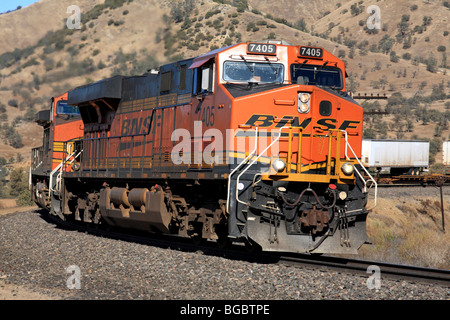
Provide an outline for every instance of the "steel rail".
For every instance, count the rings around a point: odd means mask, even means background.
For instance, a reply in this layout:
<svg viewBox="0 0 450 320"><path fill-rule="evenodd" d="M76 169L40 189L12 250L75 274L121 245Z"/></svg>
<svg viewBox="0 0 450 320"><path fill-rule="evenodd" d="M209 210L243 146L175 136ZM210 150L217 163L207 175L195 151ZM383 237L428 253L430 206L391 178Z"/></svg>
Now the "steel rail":
<svg viewBox="0 0 450 320"><path fill-rule="evenodd" d="M380 261L376 261L353 259L330 256L319 256L298 254L300 255L284 255L280 256L280 263L284 263L289 265L316 266L335 270L367 275L373 273L369 271L369 267L374 266L379 267L381 279L384 277L396 280L404 280L418 282L425 282L450 287L450 270L400 264L388 263Z"/></svg>

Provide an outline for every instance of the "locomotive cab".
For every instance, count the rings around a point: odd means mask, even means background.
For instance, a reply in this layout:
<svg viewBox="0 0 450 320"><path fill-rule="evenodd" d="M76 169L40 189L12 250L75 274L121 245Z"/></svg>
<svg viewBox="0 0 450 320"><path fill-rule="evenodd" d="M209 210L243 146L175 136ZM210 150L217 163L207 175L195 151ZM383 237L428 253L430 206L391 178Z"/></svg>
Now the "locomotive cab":
<svg viewBox="0 0 450 320"><path fill-rule="evenodd" d="M51 190L61 186L57 181L58 174L60 183L63 170L72 170L68 167L63 167L67 144L71 141L78 139L82 136L83 129L83 125L78 107L67 104L67 93L60 96L52 97L49 110L43 110L37 113L34 121L44 129L42 146L32 149L32 161L30 171L30 186L32 193L32 200L41 207L50 210L51 208Z"/></svg>

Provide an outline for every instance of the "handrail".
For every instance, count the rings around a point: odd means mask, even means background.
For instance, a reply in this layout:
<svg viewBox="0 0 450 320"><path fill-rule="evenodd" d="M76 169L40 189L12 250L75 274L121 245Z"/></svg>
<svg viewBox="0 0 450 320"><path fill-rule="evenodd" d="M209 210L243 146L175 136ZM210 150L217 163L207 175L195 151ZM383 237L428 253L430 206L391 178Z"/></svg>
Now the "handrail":
<svg viewBox="0 0 450 320"><path fill-rule="evenodd" d="M280 139L281 135L281 130L290 127L284 126L279 129L279 134L277 138L270 144L243 170L238 176L236 181L236 185L237 187L238 186L240 177L267 151L272 145ZM240 200L239 201L238 189L236 186L236 195L236 199L239 203L246 204L246 203Z"/></svg>
<svg viewBox="0 0 450 320"><path fill-rule="evenodd" d="M231 182L231 177L242 165L243 164L255 154L257 150L258 140L258 127L255 127L255 147L251 153L234 169L232 171L228 176L227 198L227 206L226 210L228 214L229 212L229 205L230 201L229 200L230 196ZM237 182L236 184L236 191L237 189Z"/></svg>
<svg viewBox="0 0 450 320"><path fill-rule="evenodd" d="M72 154L67 156L65 160L61 161L61 163L50 173L49 184L49 190L52 191L56 191L61 192L52 188L53 178L54 173L59 170L76 152L75 150Z"/></svg>
<svg viewBox="0 0 450 320"><path fill-rule="evenodd" d="M374 200L374 206L367 210L369 210L374 209L377 203L377 183L370 173L368 171L364 166L356 155L356 154L348 141L348 138L347 131L343 130L340 130L345 133L344 134L345 138L345 156L347 160L350 160L349 156L348 158L347 148L349 148L353 155L356 159L358 163L362 168L368 176L369 178L373 183L369 188L370 189L373 185L374 187L374 193L375 191ZM367 186L367 182L362 176L358 170L355 170L360 178L364 183L364 190L367 194L368 193Z"/></svg>

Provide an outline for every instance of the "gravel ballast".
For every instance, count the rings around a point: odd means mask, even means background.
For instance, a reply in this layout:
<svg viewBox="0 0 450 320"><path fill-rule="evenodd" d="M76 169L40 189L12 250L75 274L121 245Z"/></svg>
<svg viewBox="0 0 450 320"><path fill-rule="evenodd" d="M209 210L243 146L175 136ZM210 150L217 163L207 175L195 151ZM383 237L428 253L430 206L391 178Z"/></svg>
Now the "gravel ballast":
<svg viewBox="0 0 450 320"><path fill-rule="evenodd" d="M39 209L27 212L15 213L0 217L0 284L20 286L56 299L80 300L113 299L139 299L199 300L207 299L234 300L239 299L252 300L256 299L269 300L372 299L374 300L450 299L450 291L448 287L402 281L397 281L381 278L381 288L370 290L366 284L368 277L328 271L321 271L310 268L297 268L274 264L255 263L207 255L200 252L187 252L101 237L77 231L62 229L44 220ZM80 289L68 289L67 280L75 274L66 272L69 266L76 266L80 272Z"/></svg>

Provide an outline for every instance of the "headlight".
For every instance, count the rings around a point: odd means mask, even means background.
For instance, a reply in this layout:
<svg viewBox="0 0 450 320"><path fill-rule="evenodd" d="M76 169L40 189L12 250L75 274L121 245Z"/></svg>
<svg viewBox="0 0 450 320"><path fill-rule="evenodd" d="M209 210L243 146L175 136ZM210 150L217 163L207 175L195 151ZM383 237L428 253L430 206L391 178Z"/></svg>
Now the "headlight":
<svg viewBox="0 0 450 320"><path fill-rule="evenodd" d="M310 106L310 94L308 93L298 93L298 111L301 113L305 113L309 112Z"/></svg>
<svg viewBox="0 0 450 320"><path fill-rule="evenodd" d="M307 93L301 93L299 96L299 100L303 103L307 103L309 101L310 97L311 96Z"/></svg>
<svg viewBox="0 0 450 320"><path fill-rule="evenodd" d="M298 106L299 111L303 113L307 113L309 110L309 105L307 103L303 103Z"/></svg>
<svg viewBox="0 0 450 320"><path fill-rule="evenodd" d="M347 197L347 192L344 191L340 191L338 195L339 199L341 200L345 200Z"/></svg>
<svg viewBox="0 0 450 320"><path fill-rule="evenodd" d="M277 159L272 162L272 166L275 171L279 172L283 171L286 165L284 161L280 159Z"/></svg>
<svg viewBox="0 0 450 320"><path fill-rule="evenodd" d="M352 174L354 170L354 166L350 163L344 163L341 168L344 174L346 175L350 175Z"/></svg>

